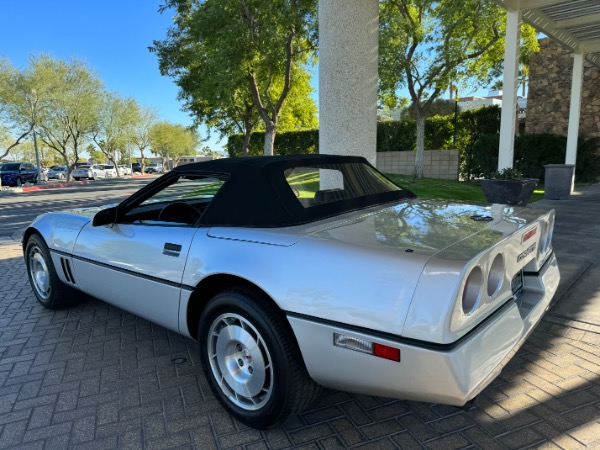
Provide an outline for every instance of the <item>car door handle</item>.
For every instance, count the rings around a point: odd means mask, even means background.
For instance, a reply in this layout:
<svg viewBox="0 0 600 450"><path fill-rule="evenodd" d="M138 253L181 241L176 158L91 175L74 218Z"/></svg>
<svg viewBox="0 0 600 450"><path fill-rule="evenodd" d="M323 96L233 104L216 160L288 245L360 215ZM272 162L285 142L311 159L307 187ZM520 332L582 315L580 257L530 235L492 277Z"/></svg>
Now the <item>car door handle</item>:
<svg viewBox="0 0 600 450"><path fill-rule="evenodd" d="M163 255L178 257L180 254L182 247L181 245L177 244L169 243L165 243L163 250Z"/></svg>

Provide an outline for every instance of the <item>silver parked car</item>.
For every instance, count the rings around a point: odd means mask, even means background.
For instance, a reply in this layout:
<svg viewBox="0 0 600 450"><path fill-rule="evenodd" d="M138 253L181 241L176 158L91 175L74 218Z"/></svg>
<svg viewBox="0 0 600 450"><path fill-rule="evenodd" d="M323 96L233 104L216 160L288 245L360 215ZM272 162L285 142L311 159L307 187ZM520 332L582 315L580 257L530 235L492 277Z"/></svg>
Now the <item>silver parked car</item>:
<svg viewBox="0 0 600 450"><path fill-rule="evenodd" d="M79 180L83 178L94 180L101 178L106 178L106 171L102 165L82 165L73 170L72 175L75 180Z"/></svg>
<svg viewBox="0 0 600 450"><path fill-rule="evenodd" d="M215 395L235 418L253 427L267 428L308 407L323 386L360 393L461 406L475 398L500 372L542 318L556 290L560 276L552 246L554 212L501 205L478 205L415 198L415 194L392 183L362 158L319 155L223 159L181 166L152 182L116 206L43 214L24 233L23 246L29 280L39 303L50 309L66 307L75 300L72 289L80 290L199 342L201 366Z"/></svg>
<svg viewBox="0 0 600 450"><path fill-rule="evenodd" d="M104 167L106 177L108 178L112 178L117 177L117 171L114 165L102 165L103 169Z"/></svg>
<svg viewBox="0 0 600 450"><path fill-rule="evenodd" d="M130 166L126 165L119 165L120 174L123 176L125 176L132 175L132 171Z"/></svg>
<svg viewBox="0 0 600 450"><path fill-rule="evenodd" d="M68 170L67 166L52 166L48 171L47 175L49 180L50 179L56 179L61 180L66 178L68 171Z"/></svg>

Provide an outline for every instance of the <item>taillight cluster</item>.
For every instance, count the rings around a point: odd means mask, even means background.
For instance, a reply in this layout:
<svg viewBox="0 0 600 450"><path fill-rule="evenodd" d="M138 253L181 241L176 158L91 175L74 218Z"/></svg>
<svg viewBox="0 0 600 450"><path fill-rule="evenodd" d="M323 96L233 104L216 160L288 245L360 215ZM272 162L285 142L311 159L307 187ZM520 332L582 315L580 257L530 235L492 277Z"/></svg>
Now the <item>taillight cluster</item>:
<svg viewBox="0 0 600 450"><path fill-rule="evenodd" d="M505 263L503 253L498 253L494 258L488 268L487 273L484 278L484 271L481 266L477 265L471 269L464 283L462 294L462 307L463 313L467 315L472 313L476 309L480 302L485 285L487 296L491 298L500 292L505 276Z"/></svg>

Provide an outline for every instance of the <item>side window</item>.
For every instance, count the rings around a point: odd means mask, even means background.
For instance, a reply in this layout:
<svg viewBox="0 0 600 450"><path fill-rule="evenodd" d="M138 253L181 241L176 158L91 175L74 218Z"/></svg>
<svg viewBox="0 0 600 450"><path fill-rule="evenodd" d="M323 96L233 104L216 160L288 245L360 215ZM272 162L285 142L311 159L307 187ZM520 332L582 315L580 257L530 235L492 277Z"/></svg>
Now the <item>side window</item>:
<svg viewBox="0 0 600 450"><path fill-rule="evenodd" d="M126 221L148 225L177 226L195 226L214 197L228 179L218 176L180 176L171 184L147 198L125 215Z"/></svg>

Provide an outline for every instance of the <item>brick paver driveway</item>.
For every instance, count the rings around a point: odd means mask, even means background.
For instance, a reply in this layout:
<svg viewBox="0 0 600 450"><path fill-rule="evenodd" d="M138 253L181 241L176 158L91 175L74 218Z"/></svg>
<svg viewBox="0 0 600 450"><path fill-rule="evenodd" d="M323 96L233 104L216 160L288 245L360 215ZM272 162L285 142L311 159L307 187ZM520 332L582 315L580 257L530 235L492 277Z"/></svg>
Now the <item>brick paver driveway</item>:
<svg viewBox="0 0 600 450"><path fill-rule="evenodd" d="M210 392L199 367L196 343L102 302L90 299L71 309L56 312L45 310L35 299L28 284L20 247L13 241L0 241L0 448L52 449L75 448L184 448L249 449L429 448L446 450L456 448L600 448L600 335L544 321L502 374L478 399L475 407L467 411L452 407L363 396L326 390L321 399L307 412L290 420L281 427L263 432L247 428L229 417ZM174 358L186 358L185 362L176 365Z"/></svg>

